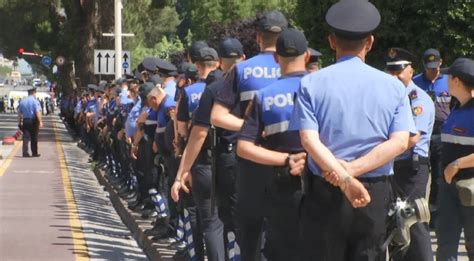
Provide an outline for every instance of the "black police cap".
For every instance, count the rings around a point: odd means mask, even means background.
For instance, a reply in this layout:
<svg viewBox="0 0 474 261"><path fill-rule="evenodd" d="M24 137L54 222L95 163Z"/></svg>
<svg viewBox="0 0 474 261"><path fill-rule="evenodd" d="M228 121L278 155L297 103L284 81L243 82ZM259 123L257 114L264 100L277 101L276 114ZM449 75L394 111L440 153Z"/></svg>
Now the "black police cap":
<svg viewBox="0 0 474 261"><path fill-rule="evenodd" d="M158 84L162 84L163 82L163 80L158 75L154 74L152 76L151 74L148 80L150 82L154 84L155 87Z"/></svg>
<svg viewBox="0 0 474 261"><path fill-rule="evenodd" d="M474 60L467 58L457 58L450 67L442 69L440 73L447 74L457 77L463 81L467 86L474 87Z"/></svg>
<svg viewBox="0 0 474 261"><path fill-rule="evenodd" d="M116 87L114 90L115 97L116 96L120 96L122 92L122 88L120 87Z"/></svg>
<svg viewBox="0 0 474 261"><path fill-rule="evenodd" d="M195 66L191 63L186 62L182 62L178 67L178 74L185 74L186 70L190 67L191 67Z"/></svg>
<svg viewBox="0 0 474 261"><path fill-rule="evenodd" d="M209 47L207 43L203 41L195 41L197 42L193 42L189 48L189 50L188 51L192 59L196 59L196 58L199 54L199 50L205 47Z"/></svg>
<svg viewBox="0 0 474 261"><path fill-rule="evenodd" d="M157 69L158 69L160 73L162 73L166 75L175 76L177 75L177 67L173 64L167 61L159 59L161 60L159 62L158 60Z"/></svg>
<svg viewBox="0 0 474 261"><path fill-rule="evenodd" d="M196 58L196 61L218 61L219 57L216 50L212 48L208 47L203 47L205 48L201 48L198 52L198 54Z"/></svg>
<svg viewBox="0 0 474 261"><path fill-rule="evenodd" d="M98 86L94 84L88 84L87 87L90 92L91 90L94 91L96 90Z"/></svg>
<svg viewBox="0 0 474 261"><path fill-rule="evenodd" d="M208 85L224 77L224 74L222 70L217 69L209 73L206 79L206 85Z"/></svg>
<svg viewBox="0 0 474 261"><path fill-rule="evenodd" d="M155 86L152 82L144 82L139 88L138 92L141 99L146 99L147 96Z"/></svg>
<svg viewBox="0 0 474 261"><path fill-rule="evenodd" d="M361 39L367 36L379 26L381 19L380 13L374 5L366 0L341 0L330 7L326 14L326 21L328 24L337 35L350 39Z"/></svg>
<svg viewBox="0 0 474 261"><path fill-rule="evenodd" d="M35 86L30 87L28 90L27 88L28 93L31 93L36 91L37 87Z"/></svg>
<svg viewBox="0 0 474 261"><path fill-rule="evenodd" d="M194 64L191 64L185 69L185 73L184 71L185 78L196 79L198 78L199 74L197 68Z"/></svg>
<svg viewBox="0 0 474 261"><path fill-rule="evenodd" d="M441 56L439 51L435 49L431 48L425 51L422 58L423 60L423 64L425 68L433 68L431 69L437 68L440 66L441 62Z"/></svg>
<svg viewBox="0 0 474 261"><path fill-rule="evenodd" d="M288 22L286 18L280 11L274 10L267 13L257 21L258 29L259 31L266 32L280 33L281 32L288 27Z"/></svg>
<svg viewBox="0 0 474 261"><path fill-rule="evenodd" d="M162 60L162 59L155 57L146 57L141 63L145 71L146 70L151 72L155 72L158 66L158 65Z"/></svg>
<svg viewBox="0 0 474 261"><path fill-rule="evenodd" d="M241 56L244 54L243 47L241 43L238 39L234 38L226 38L220 42L218 49L218 53L219 57L224 58L236 58Z"/></svg>
<svg viewBox="0 0 474 261"><path fill-rule="evenodd" d="M276 45L276 52L279 56L286 57L294 57L299 56L305 53L308 49L308 45L307 40L304 34L297 30L292 28L288 28L281 32L277 40Z"/></svg>
<svg viewBox="0 0 474 261"><path fill-rule="evenodd" d="M318 57L318 58L324 55L320 52L312 48L308 48L310 55L310 57Z"/></svg>
<svg viewBox="0 0 474 261"><path fill-rule="evenodd" d="M412 64L415 59L416 59L414 55L406 49L395 47L389 49L385 56L386 64L386 70L389 71L400 71L407 67L408 65Z"/></svg>

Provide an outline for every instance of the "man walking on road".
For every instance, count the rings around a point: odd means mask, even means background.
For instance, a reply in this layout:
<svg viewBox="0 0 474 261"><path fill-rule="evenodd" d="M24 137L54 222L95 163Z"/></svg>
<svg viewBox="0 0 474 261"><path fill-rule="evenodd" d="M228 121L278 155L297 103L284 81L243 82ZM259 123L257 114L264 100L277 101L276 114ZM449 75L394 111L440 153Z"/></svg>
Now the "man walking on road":
<svg viewBox="0 0 474 261"><path fill-rule="evenodd" d="M38 136L39 128L43 127L42 118L42 113L41 106L39 102L35 97L36 93L36 87L32 87L28 92L29 96L21 101L18 108L19 116L19 126L23 133L24 138L23 141L23 157L30 157L30 154L28 152L28 144L31 139L31 149L33 157L39 157L38 150Z"/></svg>

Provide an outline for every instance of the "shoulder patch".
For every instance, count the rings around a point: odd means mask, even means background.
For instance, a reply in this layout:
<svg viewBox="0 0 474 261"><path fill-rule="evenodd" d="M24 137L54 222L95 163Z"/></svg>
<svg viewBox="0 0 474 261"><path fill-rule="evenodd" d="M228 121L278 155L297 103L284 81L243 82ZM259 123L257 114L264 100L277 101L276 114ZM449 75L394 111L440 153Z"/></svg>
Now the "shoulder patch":
<svg viewBox="0 0 474 261"><path fill-rule="evenodd" d="M466 134L466 130L464 128L458 127L453 127L453 132L459 134Z"/></svg>
<svg viewBox="0 0 474 261"><path fill-rule="evenodd" d="M423 107L421 106L416 106L414 107L413 108L413 112L415 116L418 116L422 114L423 112Z"/></svg>

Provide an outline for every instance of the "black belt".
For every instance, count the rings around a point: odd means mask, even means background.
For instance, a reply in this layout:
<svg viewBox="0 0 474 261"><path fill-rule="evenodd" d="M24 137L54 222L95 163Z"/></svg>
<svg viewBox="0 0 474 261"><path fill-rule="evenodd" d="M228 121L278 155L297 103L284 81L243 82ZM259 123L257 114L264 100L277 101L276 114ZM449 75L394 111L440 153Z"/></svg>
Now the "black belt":
<svg viewBox="0 0 474 261"><path fill-rule="evenodd" d="M322 177L318 175L314 175L311 171L307 170L308 171L304 173L303 180L304 185L303 183L304 192L307 193L311 193L319 189L318 186L328 186L332 188L337 188L328 182ZM391 176L385 175L381 176L373 177L357 177L356 179L363 183L370 183L387 182L391 182Z"/></svg>
<svg viewBox="0 0 474 261"><path fill-rule="evenodd" d="M236 144L234 143L228 143L222 142L217 144L216 148L219 153L230 153L236 150Z"/></svg>
<svg viewBox="0 0 474 261"><path fill-rule="evenodd" d="M418 159L419 164L428 164L430 162L428 157L425 157L419 156ZM396 159L395 164L399 164L410 163L410 165L413 161L413 159L400 159L402 160L397 160Z"/></svg>

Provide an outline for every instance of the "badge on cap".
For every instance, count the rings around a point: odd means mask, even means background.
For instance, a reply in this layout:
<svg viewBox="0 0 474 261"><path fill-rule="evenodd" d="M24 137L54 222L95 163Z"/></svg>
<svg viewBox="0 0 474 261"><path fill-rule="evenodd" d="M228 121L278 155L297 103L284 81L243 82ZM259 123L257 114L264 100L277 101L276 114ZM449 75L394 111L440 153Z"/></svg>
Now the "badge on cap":
<svg viewBox="0 0 474 261"><path fill-rule="evenodd" d="M416 115L414 116L418 116L422 114L423 112L423 107L421 106L415 106L413 109L413 113Z"/></svg>
<svg viewBox="0 0 474 261"><path fill-rule="evenodd" d="M392 59L396 57L397 55L397 51L395 49L391 48L388 53L388 57Z"/></svg>
<svg viewBox="0 0 474 261"><path fill-rule="evenodd" d="M431 62L435 61L436 57L433 55L432 55L428 57L428 60Z"/></svg>

